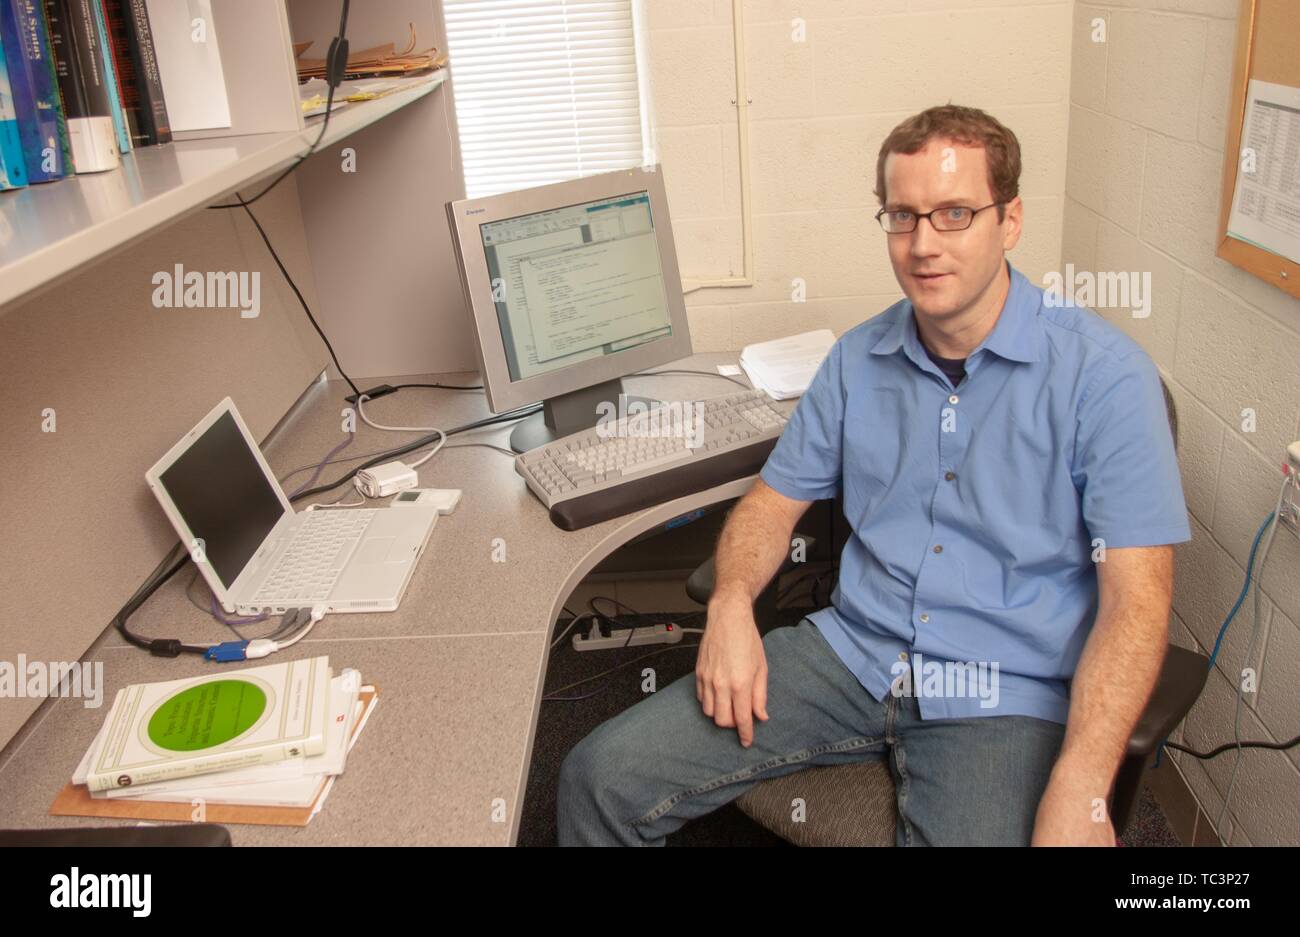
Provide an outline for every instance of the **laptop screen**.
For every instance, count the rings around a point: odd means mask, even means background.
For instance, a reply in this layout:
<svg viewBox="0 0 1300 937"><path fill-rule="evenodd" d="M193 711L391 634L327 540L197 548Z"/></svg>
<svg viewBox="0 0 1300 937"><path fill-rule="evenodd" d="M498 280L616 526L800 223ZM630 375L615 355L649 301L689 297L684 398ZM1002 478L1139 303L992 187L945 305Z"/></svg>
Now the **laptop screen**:
<svg viewBox="0 0 1300 937"><path fill-rule="evenodd" d="M213 570L226 588L230 587L285 512L283 506L231 413L225 412L159 476L159 480L194 537L202 541L205 554Z"/></svg>

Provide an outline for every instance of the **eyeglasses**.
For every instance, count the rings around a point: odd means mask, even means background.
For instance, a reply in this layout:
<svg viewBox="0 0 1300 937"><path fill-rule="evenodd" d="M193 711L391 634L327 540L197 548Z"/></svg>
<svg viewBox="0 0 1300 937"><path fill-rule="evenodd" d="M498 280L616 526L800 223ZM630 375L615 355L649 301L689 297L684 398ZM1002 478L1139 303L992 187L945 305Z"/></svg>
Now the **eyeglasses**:
<svg viewBox="0 0 1300 937"><path fill-rule="evenodd" d="M888 211L882 207L875 216L882 228L889 234L909 233L915 230L921 218L928 218L935 231L958 231L967 229L972 225L975 215L989 208L1005 204L1005 202L996 202L978 209L961 206L952 206L935 209L927 213L919 214L902 210Z"/></svg>

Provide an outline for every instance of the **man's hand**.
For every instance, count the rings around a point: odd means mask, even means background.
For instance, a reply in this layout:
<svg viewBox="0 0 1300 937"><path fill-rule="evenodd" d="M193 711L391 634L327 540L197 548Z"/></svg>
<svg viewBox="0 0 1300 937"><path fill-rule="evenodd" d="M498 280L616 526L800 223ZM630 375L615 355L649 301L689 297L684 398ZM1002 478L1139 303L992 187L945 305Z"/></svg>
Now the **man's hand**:
<svg viewBox="0 0 1300 937"><path fill-rule="evenodd" d="M1116 840L1114 828L1109 816L1106 792L1101 785L1078 773L1071 773L1068 766L1063 767L1059 766L1053 773L1038 807L1031 845L1115 846Z"/></svg>
<svg viewBox="0 0 1300 937"><path fill-rule="evenodd" d="M763 646L749 602L742 597L733 599L719 599L710 603L707 624L700 646L695 672L697 695L705 715L713 718L718 727L737 728L741 744L747 748L753 743L753 718L766 721L767 668Z"/></svg>

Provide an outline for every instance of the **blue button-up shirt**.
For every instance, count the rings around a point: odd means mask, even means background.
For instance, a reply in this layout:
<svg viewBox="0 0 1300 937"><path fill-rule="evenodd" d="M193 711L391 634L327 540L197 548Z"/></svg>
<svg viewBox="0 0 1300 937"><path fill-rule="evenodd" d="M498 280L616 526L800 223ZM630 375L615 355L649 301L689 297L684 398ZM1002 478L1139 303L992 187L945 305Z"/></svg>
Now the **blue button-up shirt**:
<svg viewBox="0 0 1300 937"><path fill-rule="evenodd" d="M799 403L760 475L769 486L790 498L816 501L841 493L850 531L831 605L809 616L860 683L879 701L890 691L917 695L922 719L1024 714L1065 724L1068 713L1068 686L1095 618L1098 594L1095 562L1110 548L1177 543L1191 536L1159 374L1146 352L1122 332L1088 309L1045 305L1044 292L1008 265L1012 279L1004 308L989 335L966 359L966 376L955 390L924 351L909 300L903 300L838 339Z"/></svg>

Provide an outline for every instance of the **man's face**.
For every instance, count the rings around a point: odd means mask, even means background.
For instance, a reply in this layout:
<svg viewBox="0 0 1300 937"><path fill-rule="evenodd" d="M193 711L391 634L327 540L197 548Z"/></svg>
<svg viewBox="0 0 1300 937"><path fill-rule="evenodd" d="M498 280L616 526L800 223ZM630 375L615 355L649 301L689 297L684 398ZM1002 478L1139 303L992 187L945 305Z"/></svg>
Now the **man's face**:
<svg viewBox="0 0 1300 937"><path fill-rule="evenodd" d="M970 227L960 231L935 231L930 219L918 219L916 229L910 233L886 234L891 263L899 283L918 314L937 320L953 318L971 307L989 289L1003 262L1003 252L1014 247L1020 235L1021 205L1018 197L1005 206L1006 216L1000 224L996 207L976 213ZM963 207L977 210L995 201L989 186L986 153L982 147L970 147L935 138L916 154L889 153L885 165L885 210L903 210L919 214L938 208Z"/></svg>

